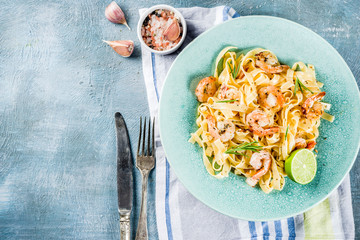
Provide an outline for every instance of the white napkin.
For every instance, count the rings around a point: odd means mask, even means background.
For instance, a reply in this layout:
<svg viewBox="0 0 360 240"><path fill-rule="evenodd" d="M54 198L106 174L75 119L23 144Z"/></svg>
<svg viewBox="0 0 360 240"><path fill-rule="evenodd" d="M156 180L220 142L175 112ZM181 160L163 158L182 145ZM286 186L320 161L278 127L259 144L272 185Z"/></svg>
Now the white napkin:
<svg viewBox="0 0 360 240"><path fill-rule="evenodd" d="M354 239L354 224L349 177L348 175L338 189L326 200L307 212L287 219L265 222L257 222L240 220L226 216L213 210L192 196L184 187L173 172L168 163L157 130L156 138L156 216L159 240L183 240L242 239L317 239ZM177 53L165 56L155 55L142 47L142 59L143 71L151 117L157 116L159 99L164 81L169 68L177 55L187 44L207 29L226 20L240 16L235 10L227 6L220 6L213 8L201 8L197 7L182 9L178 9L186 19L188 29L186 41ZM140 14L146 9L139 9Z"/></svg>

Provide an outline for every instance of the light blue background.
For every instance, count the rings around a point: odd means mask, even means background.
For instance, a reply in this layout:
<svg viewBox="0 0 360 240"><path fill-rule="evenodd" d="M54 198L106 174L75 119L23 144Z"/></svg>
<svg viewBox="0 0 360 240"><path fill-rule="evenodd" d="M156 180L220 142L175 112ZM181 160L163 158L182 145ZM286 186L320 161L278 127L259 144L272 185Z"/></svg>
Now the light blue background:
<svg viewBox="0 0 360 240"><path fill-rule="evenodd" d="M138 9L161 3L165 1L117 1L124 11L132 31L123 26L110 23L104 16L104 9L111 1L96 0L92 1L80 0L38 1L3 0L0 4L0 201L0 239L119 239L119 230L117 206L115 133L113 119L115 111L120 111L127 121L134 153L136 147L139 117L148 115L146 92L142 75L140 49L135 30L138 18ZM356 0L348 1L269 1L169 0L165 3L178 7L230 5L242 15L269 15L283 17L308 27L330 42L339 52L348 64L357 80L360 76L359 58L360 42L360 2ZM360 161L356 161L351 173L354 215L358 237L360 235ZM126 59L119 56L108 46L102 43L102 39L110 40L131 39L135 41L135 50L133 56ZM154 214L154 173L150 177L149 230L151 239L157 238ZM137 222L140 203L140 177L138 171L134 169L135 187L133 215ZM134 220L133 233L137 227Z"/></svg>

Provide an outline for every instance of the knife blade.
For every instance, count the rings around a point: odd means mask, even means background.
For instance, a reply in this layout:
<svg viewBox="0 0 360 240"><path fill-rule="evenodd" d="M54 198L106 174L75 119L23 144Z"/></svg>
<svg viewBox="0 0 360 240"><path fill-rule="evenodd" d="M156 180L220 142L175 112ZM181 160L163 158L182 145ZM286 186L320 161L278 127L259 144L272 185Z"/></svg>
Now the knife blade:
<svg viewBox="0 0 360 240"><path fill-rule="evenodd" d="M130 240L130 216L132 208L133 192L133 174L132 176L133 166L131 148L127 129L126 124L122 116L119 112L115 112L115 121L117 140L117 179L118 201L118 209L120 216L120 230L121 240Z"/></svg>

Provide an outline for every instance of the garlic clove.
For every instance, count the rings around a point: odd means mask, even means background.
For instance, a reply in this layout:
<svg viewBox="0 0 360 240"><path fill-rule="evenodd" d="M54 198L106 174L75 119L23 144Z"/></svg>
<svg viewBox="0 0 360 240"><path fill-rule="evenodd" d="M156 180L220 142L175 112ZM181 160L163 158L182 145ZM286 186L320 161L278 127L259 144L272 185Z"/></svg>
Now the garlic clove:
<svg viewBox="0 0 360 240"><path fill-rule="evenodd" d="M127 26L129 30L131 30L126 21L124 13L115 1L113 1L106 7L105 11L105 15L108 20L114 23L118 23L123 24Z"/></svg>
<svg viewBox="0 0 360 240"><path fill-rule="evenodd" d="M103 42L107 43L110 46L120 55L124 57L128 57L133 53L134 47L134 42L130 40L109 41L107 41L103 40Z"/></svg>
<svg viewBox="0 0 360 240"><path fill-rule="evenodd" d="M180 33L180 28L179 24L177 20L173 21L164 32L164 35L166 39L170 41L174 41L179 37Z"/></svg>

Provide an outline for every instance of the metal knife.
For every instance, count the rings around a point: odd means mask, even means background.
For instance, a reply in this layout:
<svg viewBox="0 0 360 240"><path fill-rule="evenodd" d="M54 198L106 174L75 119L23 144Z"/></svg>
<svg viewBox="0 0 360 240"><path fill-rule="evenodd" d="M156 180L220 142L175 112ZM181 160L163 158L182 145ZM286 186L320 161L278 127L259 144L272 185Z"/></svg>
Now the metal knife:
<svg viewBox="0 0 360 240"><path fill-rule="evenodd" d="M118 201L118 209L120 216L120 232L121 240L130 240L130 216L132 208L133 188L133 174L132 176L133 166L131 148L127 128L124 120L122 116L119 112L115 112L115 121L117 137L117 179Z"/></svg>

